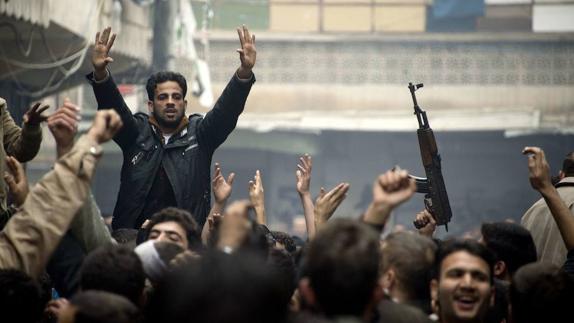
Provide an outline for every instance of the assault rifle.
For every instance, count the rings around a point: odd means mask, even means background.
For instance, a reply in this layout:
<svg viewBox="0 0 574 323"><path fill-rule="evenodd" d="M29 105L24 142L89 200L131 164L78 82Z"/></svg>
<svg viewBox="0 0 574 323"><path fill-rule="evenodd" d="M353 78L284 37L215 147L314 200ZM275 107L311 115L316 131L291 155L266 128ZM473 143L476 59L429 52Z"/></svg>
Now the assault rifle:
<svg viewBox="0 0 574 323"><path fill-rule="evenodd" d="M452 214L444 181L441 168L441 161L433 131L429 125L426 113L419 106L415 94L416 90L423 87L423 83L414 85L410 82L408 87L410 91L414 105L414 113L417 117L419 126L417 133L422 161L426 174L426 178L409 176L415 180L416 186L416 192L425 194L424 201L425 207L431 214L438 225L445 225L446 232L448 229L448 224L451 220Z"/></svg>

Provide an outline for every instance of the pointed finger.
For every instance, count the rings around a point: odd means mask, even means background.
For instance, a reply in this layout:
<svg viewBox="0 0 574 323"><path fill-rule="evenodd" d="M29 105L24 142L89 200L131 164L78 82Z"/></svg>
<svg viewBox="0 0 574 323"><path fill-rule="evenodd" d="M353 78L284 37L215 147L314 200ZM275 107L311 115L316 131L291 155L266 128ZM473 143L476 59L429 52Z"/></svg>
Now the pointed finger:
<svg viewBox="0 0 574 323"><path fill-rule="evenodd" d="M235 177L235 173L231 172L233 173L230 173L228 177L227 182L230 185L232 185Z"/></svg>
<svg viewBox="0 0 574 323"><path fill-rule="evenodd" d="M242 26L244 38L244 43L249 43L251 39L251 37L249 31L245 25Z"/></svg>
<svg viewBox="0 0 574 323"><path fill-rule="evenodd" d="M95 39L95 43L93 44L97 45L99 42L100 34L99 30L96 34Z"/></svg>
<svg viewBox="0 0 574 323"><path fill-rule="evenodd" d="M105 44L108 42L109 36L111 31L111 27L106 27L108 28L105 28L101 36L100 43Z"/></svg>
<svg viewBox="0 0 574 323"><path fill-rule="evenodd" d="M237 28L237 31L239 38L241 46L242 49L244 46L244 37L243 32L241 28Z"/></svg>
<svg viewBox="0 0 574 323"><path fill-rule="evenodd" d="M49 105L45 105L40 108L35 111L37 112L35 113L40 114L45 111L49 108Z"/></svg>
<svg viewBox="0 0 574 323"><path fill-rule="evenodd" d="M110 51L113 45L116 38L116 34L114 32L111 37L106 47L108 53Z"/></svg>
<svg viewBox="0 0 574 323"><path fill-rule="evenodd" d="M4 179L10 191L15 191L17 188L17 186L13 176L6 172L5 171L4 178Z"/></svg>
<svg viewBox="0 0 574 323"><path fill-rule="evenodd" d="M39 102L35 103L29 110L29 112L33 113L34 112L38 109L41 103Z"/></svg>

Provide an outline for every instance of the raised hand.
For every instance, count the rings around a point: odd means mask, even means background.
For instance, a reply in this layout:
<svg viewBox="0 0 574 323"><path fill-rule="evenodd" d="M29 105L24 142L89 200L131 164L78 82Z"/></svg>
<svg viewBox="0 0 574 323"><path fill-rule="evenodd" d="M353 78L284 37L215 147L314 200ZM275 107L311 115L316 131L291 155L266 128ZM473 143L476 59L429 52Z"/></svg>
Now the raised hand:
<svg viewBox="0 0 574 323"><path fill-rule="evenodd" d="M97 31L92 57L92 63L95 73L96 79L101 79L105 78L106 74L106 68L109 63L113 62L113 58L109 56L109 52L112 47L116 37L116 34L111 34L111 27L106 27L101 33Z"/></svg>
<svg viewBox="0 0 574 323"><path fill-rule="evenodd" d="M390 170L385 173L378 176L373 185L373 199L364 216L364 221L376 225L384 225L390 215L391 211L399 205L412 197L416 190L416 185L414 180L408 177L408 172L405 170Z"/></svg>
<svg viewBox="0 0 574 323"><path fill-rule="evenodd" d="M241 246L245 240L251 227L248 218L249 209L252 207L250 202L245 200L240 200L232 203L226 210L225 215L221 221L219 231L219 238L216 245L218 249L225 251L227 247L235 249Z"/></svg>
<svg viewBox="0 0 574 323"><path fill-rule="evenodd" d="M297 190L300 195L310 194L309 190L310 190L311 173L312 169L312 160L310 155L306 154L300 158L300 162L297 166L296 176L297 180L296 186Z"/></svg>
<svg viewBox="0 0 574 323"><path fill-rule="evenodd" d="M264 191L263 185L261 177L261 174L259 170L257 170L253 181L249 181L249 194L250 200L255 210L257 217L257 222L260 224L266 224L265 206Z"/></svg>
<svg viewBox="0 0 574 323"><path fill-rule="evenodd" d="M87 136L99 144L106 142L113 138L114 136L119 130L123 125L120 117L115 110L111 109L107 109L105 110L99 110L96 114L92 126L88 131Z"/></svg>
<svg viewBox="0 0 574 323"><path fill-rule="evenodd" d="M21 206L24 202L29 192L29 188L26 173L22 165L16 158L9 156L6 157L6 162L9 172L5 172L4 179L8 186L10 194L12 194L13 199L16 206Z"/></svg>
<svg viewBox="0 0 574 323"><path fill-rule="evenodd" d="M47 119L48 117L41 114L49 108L49 105L44 105L40 108L41 102L40 104L39 102L35 104L24 114L23 119L24 124L26 124L32 126L36 126Z"/></svg>
<svg viewBox="0 0 574 323"><path fill-rule="evenodd" d="M522 152L523 154L528 155L528 160L529 180L532 187L536 190L542 193L553 187L551 181L550 173L550 169L545 157L544 151L538 147L525 147Z"/></svg>
<svg viewBox="0 0 574 323"><path fill-rule="evenodd" d="M226 180L222 173L219 163L215 163L213 180L212 181L212 189L214 194L215 202L223 205L231 195L233 182L234 181L235 173L230 173Z"/></svg>
<svg viewBox="0 0 574 323"><path fill-rule="evenodd" d="M429 211L425 209L417 214L415 219L413 222L419 233L432 239L432 237L436 229L436 222Z"/></svg>
<svg viewBox="0 0 574 323"><path fill-rule="evenodd" d="M383 204L391 208L395 208L412 197L416 190L416 186L414 181L408 177L408 172L405 170L394 171L390 170L378 177L373 186L373 201L379 204Z"/></svg>
<svg viewBox="0 0 574 323"><path fill-rule="evenodd" d="M346 183L341 183L328 192L322 187L319 195L316 200L315 205L315 224L317 228L322 224L326 223L332 216L335 211L346 197L346 194L350 188L350 184Z"/></svg>
<svg viewBox="0 0 574 323"><path fill-rule="evenodd" d="M69 151L73 145L75 135L77 134L78 122L81 119L80 114L80 108L75 105L67 98L66 98L63 105L58 110L48 117L48 127L55 139L57 146L58 158Z"/></svg>
<svg viewBox="0 0 574 323"><path fill-rule="evenodd" d="M256 60L255 35L250 34L249 30L244 25L237 29L238 34L241 46L241 48L236 50L239 53L241 64L240 68L238 70L238 76L243 79L250 78L252 73L251 71L255 64Z"/></svg>

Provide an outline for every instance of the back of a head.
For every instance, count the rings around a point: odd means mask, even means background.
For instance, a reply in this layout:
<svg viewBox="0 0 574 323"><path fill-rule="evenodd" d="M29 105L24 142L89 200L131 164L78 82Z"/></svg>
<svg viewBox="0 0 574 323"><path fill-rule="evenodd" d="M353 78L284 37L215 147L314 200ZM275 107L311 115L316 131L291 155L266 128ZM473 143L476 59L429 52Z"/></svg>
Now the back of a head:
<svg viewBox="0 0 574 323"><path fill-rule="evenodd" d="M318 232L315 238L311 242L304 260L303 276L308 278L311 287L315 294L319 308L328 316L348 315L355 316L362 316L365 309L371 300L377 284L380 259L379 240L376 231L370 227L360 222L347 219L338 219L330 222Z"/></svg>
<svg viewBox="0 0 574 323"><path fill-rule="evenodd" d="M562 169L562 171L566 177L574 177L574 152L569 152L566 156L563 162Z"/></svg>
<svg viewBox="0 0 574 323"><path fill-rule="evenodd" d="M151 299L146 318L148 322L181 323L189 322L230 323L251 322L249 323L281 322L286 315L287 305L283 298L283 288L275 270L260 257L247 254L234 253L230 255L217 251L208 251L202 258L179 267L167 275L165 282L158 287Z"/></svg>
<svg viewBox="0 0 574 323"><path fill-rule="evenodd" d="M409 301L422 301L430 304L430 289L429 284L432 277L430 274L433 268L436 249L436 244L430 239L421 235L406 231L389 234L384 240L382 250L383 255L382 260L382 271L383 273L392 268L394 269L396 278L403 293L408 295Z"/></svg>
<svg viewBox="0 0 574 323"><path fill-rule="evenodd" d="M518 224L509 222L496 222L494 223L484 223L481 228L482 237L486 245L494 254L497 261L504 261L509 275L512 276L520 267L529 263L537 261L537 251L532 237L529 231L525 228Z"/></svg>
<svg viewBox="0 0 574 323"><path fill-rule="evenodd" d="M520 323L566 322L571 322L570 311L569 307L574 297L574 283L571 277L555 265L548 263L533 263L524 266L517 271L514 275L510 289L510 299L512 312L513 322Z"/></svg>
<svg viewBox="0 0 574 323"><path fill-rule="evenodd" d="M137 307L124 297L114 294L102 291L87 291L76 294L70 301L75 310L74 323L136 323L139 319L139 312Z"/></svg>
<svg viewBox="0 0 574 323"><path fill-rule="evenodd" d="M30 277L21 271L9 269L0 269L0 320L8 322L20 322L24 323L31 322L36 322L41 318L45 303L42 299L40 288L36 282Z"/></svg>
<svg viewBox="0 0 574 323"><path fill-rule="evenodd" d="M86 257L82 266L80 277L81 290L99 290L114 293L125 297L138 306L141 302L141 298L143 293L145 282L145 275L141 260L134 251L122 246L110 246L99 248L95 250Z"/></svg>

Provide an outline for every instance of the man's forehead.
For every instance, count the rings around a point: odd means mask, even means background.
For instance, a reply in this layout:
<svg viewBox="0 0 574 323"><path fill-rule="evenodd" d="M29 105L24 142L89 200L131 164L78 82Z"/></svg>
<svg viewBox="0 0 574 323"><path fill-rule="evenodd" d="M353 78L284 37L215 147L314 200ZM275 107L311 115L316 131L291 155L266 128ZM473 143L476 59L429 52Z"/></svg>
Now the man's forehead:
<svg viewBox="0 0 574 323"><path fill-rule="evenodd" d="M161 222L154 225L151 229L151 231L176 231L185 232L185 229L178 223L174 221L168 221L164 222Z"/></svg>
<svg viewBox="0 0 574 323"><path fill-rule="evenodd" d="M156 84L155 91L156 94L165 93L183 93L182 89L178 83L174 81L167 81L160 83Z"/></svg>
<svg viewBox="0 0 574 323"><path fill-rule="evenodd" d="M471 271L475 271L477 270L485 273L490 274L490 269L488 264L485 260L478 256L470 253L468 251L460 250L462 251L457 251L450 254L444 258L441 264L441 273L454 269L458 269Z"/></svg>

